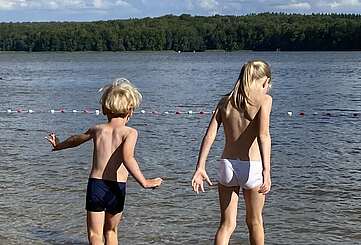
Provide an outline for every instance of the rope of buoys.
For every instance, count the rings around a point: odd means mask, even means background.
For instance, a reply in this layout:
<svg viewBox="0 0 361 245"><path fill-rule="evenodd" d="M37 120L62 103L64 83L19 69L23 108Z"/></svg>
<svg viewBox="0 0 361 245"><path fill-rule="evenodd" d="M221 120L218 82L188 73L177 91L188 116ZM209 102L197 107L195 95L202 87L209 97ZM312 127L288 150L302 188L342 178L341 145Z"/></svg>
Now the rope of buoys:
<svg viewBox="0 0 361 245"><path fill-rule="evenodd" d="M49 113L53 114L60 113L79 113L94 114L98 115L100 114L100 110L98 109L94 110L90 110L86 109L82 110L74 109L70 110L60 109L54 110L56 109L44 110L36 110L28 109L30 110L18 109L14 109L16 110L10 109L6 109L8 110L0 110L0 113ZM200 115L207 114L211 114L215 112L213 111L191 111L193 110L185 111L178 111L180 110L174 111L166 111L162 112L155 110L150 110L148 111L144 110L133 112L136 114L143 114L164 115L169 115L173 114L177 115L186 114L202 114Z"/></svg>
<svg viewBox="0 0 361 245"><path fill-rule="evenodd" d="M42 113L48 113L52 114L63 113L72 113L77 114L75 113L91 114L100 115L101 113L100 109L92 109L94 110L86 109L74 109L68 110L63 108L46 110L26 109L17 108L13 109L0 110L0 114L10 114L14 113L18 114L22 114L29 113L27 114ZM294 117L296 114L300 117L306 117L311 115L316 116L318 115L326 117L337 117L339 116L357 117L361 116L361 112L352 111L350 112L328 112L330 111L323 112L319 112L315 111L307 113L303 111L298 112L294 113L293 111L287 111L286 115L289 117ZM147 110L143 109L134 113L136 114L141 114L164 115L202 115L213 114L215 111L199 110L201 111L185 110L184 111L178 110L170 110L161 112L157 110ZM285 112L277 112L278 115Z"/></svg>
<svg viewBox="0 0 361 245"><path fill-rule="evenodd" d="M360 113L356 112L344 113L346 112L337 113L325 112L321 113L317 112L313 112L309 114L314 116L318 115L330 117L345 116L359 117L361 115L361 111ZM297 114L301 117L307 116L306 115L306 113L302 111ZM294 116L292 111L288 111L287 114L290 117Z"/></svg>

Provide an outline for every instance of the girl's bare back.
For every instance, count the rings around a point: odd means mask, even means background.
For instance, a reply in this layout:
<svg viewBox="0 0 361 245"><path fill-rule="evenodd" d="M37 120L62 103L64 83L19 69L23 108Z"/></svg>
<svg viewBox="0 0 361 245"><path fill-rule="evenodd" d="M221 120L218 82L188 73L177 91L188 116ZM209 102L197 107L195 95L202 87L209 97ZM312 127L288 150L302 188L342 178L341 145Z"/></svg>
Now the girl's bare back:
<svg viewBox="0 0 361 245"><path fill-rule="evenodd" d="M222 123L224 128L225 138L225 145L221 159L222 158L230 159L249 160L261 160L260 152L257 140L257 137L259 133L259 121L258 112L260 108L262 103L264 103L265 98L263 95L263 98L259 98L256 104L252 106L243 111L240 111L234 107L230 101L227 102L226 98L223 98L220 102L219 111Z"/></svg>

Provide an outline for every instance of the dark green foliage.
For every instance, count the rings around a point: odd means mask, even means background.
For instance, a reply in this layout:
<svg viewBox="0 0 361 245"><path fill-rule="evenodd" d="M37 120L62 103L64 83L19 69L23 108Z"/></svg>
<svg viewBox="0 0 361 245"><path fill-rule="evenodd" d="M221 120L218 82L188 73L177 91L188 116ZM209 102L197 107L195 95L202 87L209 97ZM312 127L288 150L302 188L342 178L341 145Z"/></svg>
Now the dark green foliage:
<svg viewBox="0 0 361 245"><path fill-rule="evenodd" d="M152 18L88 22L81 23L77 22L16 23L0 23L0 50L5 51L118 51L149 50L202 51L208 49L239 50L361 50L361 15L347 14L322 14L304 15L296 14L265 13L243 16L221 16L217 15L212 17L192 16L184 14L180 16L167 15L159 18Z"/></svg>

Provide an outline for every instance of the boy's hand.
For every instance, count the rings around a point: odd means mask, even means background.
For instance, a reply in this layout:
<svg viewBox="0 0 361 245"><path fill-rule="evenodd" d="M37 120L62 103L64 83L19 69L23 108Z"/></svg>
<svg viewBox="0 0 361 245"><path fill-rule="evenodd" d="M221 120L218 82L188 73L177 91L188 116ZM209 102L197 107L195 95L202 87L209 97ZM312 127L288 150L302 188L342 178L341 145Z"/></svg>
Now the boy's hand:
<svg viewBox="0 0 361 245"><path fill-rule="evenodd" d="M259 191L257 192L264 194L265 196L268 192L269 194L269 192L271 188L271 180L270 176L265 176L263 182L263 183L260 187Z"/></svg>
<svg viewBox="0 0 361 245"><path fill-rule="evenodd" d="M55 150L57 145L59 144L59 140L55 134L56 133L50 133L46 139L50 142L53 147L53 150Z"/></svg>
<svg viewBox="0 0 361 245"><path fill-rule="evenodd" d="M211 187L213 185L208 176L205 170L205 169L198 168L195 173L192 179L192 183L193 191L194 191L198 194L200 189L203 192L205 192L203 183L204 179Z"/></svg>
<svg viewBox="0 0 361 245"><path fill-rule="evenodd" d="M148 179L147 181L147 185L146 188L155 188L160 186L163 181L163 179L161 178L156 178L152 179Z"/></svg>

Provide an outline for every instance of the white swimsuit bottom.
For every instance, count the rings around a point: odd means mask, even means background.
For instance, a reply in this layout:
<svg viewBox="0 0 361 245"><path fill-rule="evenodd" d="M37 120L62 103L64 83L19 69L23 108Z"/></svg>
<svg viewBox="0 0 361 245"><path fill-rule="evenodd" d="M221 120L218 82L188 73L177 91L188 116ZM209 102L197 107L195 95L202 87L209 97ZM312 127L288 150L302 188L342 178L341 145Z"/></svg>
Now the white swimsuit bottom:
<svg viewBox="0 0 361 245"><path fill-rule="evenodd" d="M220 184L228 187L239 186L245 189L251 189L263 185L263 165L261 160L255 161L249 160L245 161L229 159L221 159L219 163L219 173L218 171L219 178L218 180Z"/></svg>

